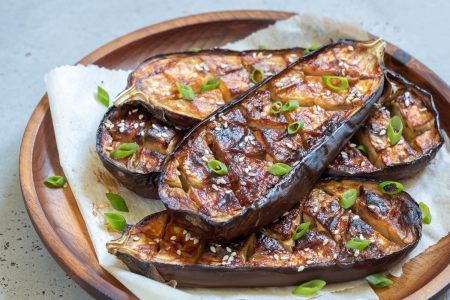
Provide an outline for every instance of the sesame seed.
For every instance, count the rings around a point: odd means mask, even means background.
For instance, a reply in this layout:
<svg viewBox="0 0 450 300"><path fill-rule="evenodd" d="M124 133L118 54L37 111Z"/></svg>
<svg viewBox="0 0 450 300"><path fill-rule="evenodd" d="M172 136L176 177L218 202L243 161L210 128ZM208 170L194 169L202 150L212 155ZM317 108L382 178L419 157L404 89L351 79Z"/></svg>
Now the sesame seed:
<svg viewBox="0 0 450 300"><path fill-rule="evenodd" d="M223 68L227 68L227 65L225 64L221 64L220 67Z"/></svg>
<svg viewBox="0 0 450 300"><path fill-rule="evenodd" d="M427 111L427 109L425 106L424 108L420 108L419 111L423 112Z"/></svg>
<svg viewBox="0 0 450 300"><path fill-rule="evenodd" d="M248 175L248 176L253 177L254 177L258 174L249 172Z"/></svg>
<svg viewBox="0 0 450 300"><path fill-rule="evenodd" d="M222 260L224 261L228 260L229 256L230 255L225 255Z"/></svg>
<svg viewBox="0 0 450 300"><path fill-rule="evenodd" d="M144 115L142 114L141 113L138 117L140 120L143 119Z"/></svg>
<svg viewBox="0 0 450 300"><path fill-rule="evenodd" d="M338 256L338 253L334 253L333 257L334 257L335 260Z"/></svg>
<svg viewBox="0 0 450 300"><path fill-rule="evenodd" d="M176 241L176 236L171 236L170 240L174 241L175 239Z"/></svg>
<svg viewBox="0 0 450 300"><path fill-rule="evenodd" d="M274 86L280 88L281 86L282 88L284 84L282 84L284 83L280 81L278 82L277 82L273 85L276 85Z"/></svg>
<svg viewBox="0 0 450 300"><path fill-rule="evenodd" d="M226 190L225 192L226 194L230 194L234 192L231 190Z"/></svg>
<svg viewBox="0 0 450 300"><path fill-rule="evenodd" d="M158 125L154 124L152 124L152 127L157 130L160 130L160 127Z"/></svg>
<svg viewBox="0 0 450 300"><path fill-rule="evenodd" d="M241 184L242 186L246 186L248 184L244 181L242 181Z"/></svg>
<svg viewBox="0 0 450 300"><path fill-rule="evenodd" d="M339 230L337 229L333 231L333 234L339 234Z"/></svg>
<svg viewBox="0 0 450 300"><path fill-rule="evenodd" d="M371 210L377 210L378 207L374 205L368 205L368 208Z"/></svg>
<svg viewBox="0 0 450 300"><path fill-rule="evenodd" d="M274 256L275 260L279 260L279 255L277 254L272 255Z"/></svg>
<svg viewBox="0 0 450 300"><path fill-rule="evenodd" d="M210 251L214 253L216 253L216 248L214 246L210 246Z"/></svg>
<svg viewBox="0 0 450 300"><path fill-rule="evenodd" d="M243 156L238 159L239 162L243 162L245 158L245 156L244 158Z"/></svg>
<svg viewBox="0 0 450 300"><path fill-rule="evenodd" d="M137 236L133 236L133 240L136 241L138 241L140 238Z"/></svg>
<svg viewBox="0 0 450 300"><path fill-rule="evenodd" d="M231 247L230 249L227 245L226 250L226 251L231 253L232 252Z"/></svg>
<svg viewBox="0 0 450 300"><path fill-rule="evenodd" d="M193 241L194 245L198 244L199 240L196 238L194 238Z"/></svg>
<svg viewBox="0 0 450 300"><path fill-rule="evenodd" d="M202 156L201 159L203 161L208 162L208 158L206 156Z"/></svg>
<svg viewBox="0 0 450 300"><path fill-rule="evenodd" d="M176 252L178 256L179 255L180 257L181 253L181 250L177 250Z"/></svg>
<svg viewBox="0 0 450 300"><path fill-rule="evenodd" d="M132 113L136 113L138 110L139 109L134 109L133 108Z"/></svg>
<svg viewBox="0 0 450 300"><path fill-rule="evenodd" d="M356 220L360 218L359 215L353 215L352 218L354 220Z"/></svg>
<svg viewBox="0 0 450 300"><path fill-rule="evenodd" d="M161 136L167 138L169 137L167 133L161 133Z"/></svg>
<svg viewBox="0 0 450 300"><path fill-rule="evenodd" d="M290 213L288 212L286 212L282 214L282 216L286 216Z"/></svg>
<svg viewBox="0 0 450 300"><path fill-rule="evenodd" d="M308 252L309 251L312 249L308 248L304 248L304 251Z"/></svg>
<svg viewBox="0 0 450 300"><path fill-rule="evenodd" d="M352 147L356 147L356 144L352 143L350 143L349 146Z"/></svg>
<svg viewBox="0 0 450 300"><path fill-rule="evenodd" d="M217 185L213 184L212 183L212 188L217 191L220 191L220 189Z"/></svg>
<svg viewBox="0 0 450 300"><path fill-rule="evenodd" d="M384 135L386 134L386 130L384 129L382 129L379 133L379 135L383 136Z"/></svg>
<svg viewBox="0 0 450 300"><path fill-rule="evenodd" d="M183 230L183 231L184 236L187 232L186 230Z"/></svg>
<svg viewBox="0 0 450 300"><path fill-rule="evenodd" d="M299 268L298 266L297 272L300 272L304 270L306 268L304 266L300 266Z"/></svg>
<svg viewBox="0 0 450 300"><path fill-rule="evenodd" d="M311 260L307 260L306 263L307 264L312 264L315 262Z"/></svg>
<svg viewBox="0 0 450 300"><path fill-rule="evenodd" d="M348 48L349 51L354 51L354 50L353 46L349 45Z"/></svg>
<svg viewBox="0 0 450 300"><path fill-rule="evenodd" d="M140 127L144 127L145 126L145 122L141 122L139 125Z"/></svg>
<svg viewBox="0 0 450 300"><path fill-rule="evenodd" d="M356 257L360 254L360 250L356 249L354 253L355 258Z"/></svg>
<svg viewBox="0 0 450 300"><path fill-rule="evenodd" d="M365 160L364 162L363 160L360 165L362 167L364 167L366 164Z"/></svg>
<svg viewBox="0 0 450 300"><path fill-rule="evenodd" d="M191 238L190 232L189 234L188 232L185 236L185 241L189 241Z"/></svg>
<svg viewBox="0 0 450 300"><path fill-rule="evenodd" d="M323 242L323 246L327 245L329 242L328 238L327 240L326 238Z"/></svg>
<svg viewBox="0 0 450 300"><path fill-rule="evenodd" d="M238 254L235 252L233 252L232 251L231 256L236 256Z"/></svg>

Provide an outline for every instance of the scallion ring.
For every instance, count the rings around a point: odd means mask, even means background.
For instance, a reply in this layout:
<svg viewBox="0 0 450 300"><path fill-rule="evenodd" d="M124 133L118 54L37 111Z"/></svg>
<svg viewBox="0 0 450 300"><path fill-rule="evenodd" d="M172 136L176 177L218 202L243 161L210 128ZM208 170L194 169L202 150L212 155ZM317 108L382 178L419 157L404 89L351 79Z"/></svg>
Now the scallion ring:
<svg viewBox="0 0 450 300"><path fill-rule="evenodd" d="M120 159L125 158L133 154L139 147L139 145L135 143L124 143L119 146L114 150L110 153L110 156L115 159Z"/></svg>
<svg viewBox="0 0 450 300"><path fill-rule="evenodd" d="M338 91L344 90L348 88L349 87L349 83L347 79L345 77L337 76L322 76L322 79L326 86L331 89ZM332 82L335 82L338 81L338 85L337 85Z"/></svg>
<svg viewBox="0 0 450 300"><path fill-rule="evenodd" d="M195 101L195 95L193 89L188 85L186 85L176 82L176 86L181 97L187 100Z"/></svg>
<svg viewBox="0 0 450 300"><path fill-rule="evenodd" d="M309 228L311 222L309 220L308 222L302 223L297 226L295 232L292 237L292 238L294 241L300 239L306 233Z"/></svg>
<svg viewBox="0 0 450 300"><path fill-rule="evenodd" d="M343 208L347 209L353 206L357 197L357 190L355 189L349 189L342 193L340 204Z"/></svg>
<svg viewBox="0 0 450 300"><path fill-rule="evenodd" d="M303 128L304 124L304 122L300 120L299 121L293 122L288 125L287 130L289 134L294 134L301 130Z"/></svg>
<svg viewBox="0 0 450 300"><path fill-rule="evenodd" d="M296 287L292 292L292 294L300 296L310 296L315 294L320 290L327 284L324 280L320 280L316 279L317 280L313 280L306 282L305 282Z"/></svg>
<svg viewBox="0 0 450 300"><path fill-rule="evenodd" d="M46 178L44 182L46 186L53 188L59 188L64 187L67 181L66 181L65 177L57 175L53 176L51 176L47 178Z"/></svg>
<svg viewBox="0 0 450 300"><path fill-rule="evenodd" d="M197 52L201 51L201 48L197 47L192 47L194 48L191 48L187 51L193 52Z"/></svg>
<svg viewBox="0 0 450 300"><path fill-rule="evenodd" d="M114 209L115 209L122 212L129 212L129 210L125 201L123 197L117 194L113 193L106 193L106 197L109 201Z"/></svg>
<svg viewBox="0 0 450 300"><path fill-rule="evenodd" d="M264 44L260 44L259 46L258 44L258 49L261 50L267 50L268 48L268 46Z"/></svg>
<svg viewBox="0 0 450 300"><path fill-rule="evenodd" d="M104 216L106 220L112 229L119 231L123 231L127 225L127 223L124 217L121 215L117 213L104 213Z"/></svg>
<svg viewBox="0 0 450 300"><path fill-rule="evenodd" d="M386 194L391 195L397 194L403 191L404 189L403 185L401 183L394 181L383 181L385 182L381 182L378 186L378 188L382 193Z"/></svg>
<svg viewBox="0 0 450 300"><path fill-rule="evenodd" d="M202 86L200 90L203 91L208 91L216 89L219 85L221 80L220 77L215 77L207 80Z"/></svg>
<svg viewBox="0 0 450 300"><path fill-rule="evenodd" d="M363 250L368 247L371 243L371 241L363 239L357 238L352 238L346 242L345 247L349 249L362 250Z"/></svg>
<svg viewBox="0 0 450 300"><path fill-rule="evenodd" d="M367 155L367 151L364 145L360 144L362 145L358 145L357 148L359 151L365 155Z"/></svg>
<svg viewBox="0 0 450 300"><path fill-rule="evenodd" d="M97 100L106 107L110 106L109 105L109 102L110 98L108 92L100 86L98 86L97 89Z"/></svg>
<svg viewBox="0 0 450 300"><path fill-rule="evenodd" d="M228 170L226 165L220 161L218 160L212 160L208 162L208 166L210 169L212 171L219 175L224 175L228 174Z"/></svg>
<svg viewBox="0 0 450 300"><path fill-rule="evenodd" d="M256 67L252 70L251 75L251 79L254 84L258 83L264 79L265 77L265 71L260 68Z"/></svg>
<svg viewBox="0 0 450 300"><path fill-rule="evenodd" d="M289 100L283 104L282 109L283 112L288 112L294 110L299 107L299 104L297 100Z"/></svg>
<svg viewBox="0 0 450 300"><path fill-rule="evenodd" d="M318 49L319 48L321 47L318 45L313 44L313 45L310 46L304 50L303 51L303 55L309 54L310 53Z"/></svg>
<svg viewBox="0 0 450 300"><path fill-rule="evenodd" d="M269 172L274 175L279 176L280 176L284 175L288 173L292 170L292 167L286 164L282 163L275 163L267 168L268 172Z"/></svg>
<svg viewBox="0 0 450 300"><path fill-rule="evenodd" d="M419 203L419 207L422 213L422 223L425 224L430 224L432 219L432 217L429 208L425 203L421 202Z"/></svg>
<svg viewBox="0 0 450 300"><path fill-rule="evenodd" d="M388 278L385 275L377 273L375 274L373 274L366 277L366 279L369 283L371 285L378 288L384 288L389 286L393 284L393 281Z"/></svg>
<svg viewBox="0 0 450 300"><path fill-rule="evenodd" d="M277 101L273 103L270 106L269 112L272 114L277 114L281 112L282 111L282 107L283 105L281 101Z"/></svg>
<svg viewBox="0 0 450 300"><path fill-rule="evenodd" d="M400 140L402 136L403 128L403 124L401 119L399 116L395 116L390 119L387 129L387 134L391 145L396 145Z"/></svg>

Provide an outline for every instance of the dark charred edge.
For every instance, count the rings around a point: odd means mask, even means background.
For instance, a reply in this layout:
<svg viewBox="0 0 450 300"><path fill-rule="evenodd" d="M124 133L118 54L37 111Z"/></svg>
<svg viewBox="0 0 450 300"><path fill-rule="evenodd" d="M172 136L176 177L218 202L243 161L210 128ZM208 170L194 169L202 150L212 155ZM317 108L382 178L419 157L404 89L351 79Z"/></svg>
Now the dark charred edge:
<svg viewBox="0 0 450 300"><path fill-rule="evenodd" d="M255 52L272 53L288 53L297 50L302 52L305 48L295 47L293 48L271 50L259 50L255 49L242 51L237 51L228 49L216 48L205 49L198 51L185 51L161 54L154 56L148 58L139 64L135 69L136 70L148 64L171 56L182 55L189 55L208 54L212 53L217 54L234 54L242 56ZM137 100L134 101L139 101L150 110L155 117L165 123L171 125L176 125L182 129L190 129L194 125L201 121L199 119L184 115L162 108L155 106L143 101ZM133 72L128 75L127 85L126 88L130 88L132 85L132 76Z"/></svg>
<svg viewBox="0 0 450 300"><path fill-rule="evenodd" d="M143 197L154 199L159 199L157 188L157 185L159 181L160 172L139 173L131 171L125 167L116 163L116 161L112 159L103 151L102 144L102 133L106 130L103 125L117 107L112 106L107 111L103 117L97 130L96 137L96 151L105 168L122 184L128 189Z"/></svg>
<svg viewBox="0 0 450 300"><path fill-rule="evenodd" d="M385 73L388 79L393 79L412 89L414 89L425 95L427 99L424 104L431 110L435 117L435 123L439 136L439 142L421 156L409 162L390 166L371 172L356 172L352 173L329 168L324 172L324 177L345 177L349 178L354 177L380 179L387 179L398 180L414 176L424 169L434 158L444 143L444 141L440 124L439 113L435 105L433 97L429 92L413 83L394 71L387 69Z"/></svg>
<svg viewBox="0 0 450 300"><path fill-rule="evenodd" d="M319 144L294 167L291 172L275 185L263 198L242 210L242 212L225 222L217 222L206 218L202 215L194 213L190 211L177 209L171 206L169 201L162 194L163 179L166 170L164 167L158 186L160 198L166 207L178 221L180 225L184 226L197 235L207 241L214 241L222 243L244 236L266 225L297 204L297 199L306 195L325 170L328 165L332 162L354 133L367 119L373 106L382 94L385 80L384 75L380 87L364 105L364 106L346 121L341 123L337 128L332 128L333 134ZM188 140L196 130L211 119L224 112L246 99L250 95L268 83L272 77L268 77L250 89L226 104L217 110L190 130L177 145L166 161L173 159L174 155ZM337 45L357 43L357 41L342 39L337 42L323 46L315 51L301 57L278 73L278 75L284 73L292 67L312 57L316 56L325 50ZM381 60L380 65L384 70L384 65Z"/></svg>

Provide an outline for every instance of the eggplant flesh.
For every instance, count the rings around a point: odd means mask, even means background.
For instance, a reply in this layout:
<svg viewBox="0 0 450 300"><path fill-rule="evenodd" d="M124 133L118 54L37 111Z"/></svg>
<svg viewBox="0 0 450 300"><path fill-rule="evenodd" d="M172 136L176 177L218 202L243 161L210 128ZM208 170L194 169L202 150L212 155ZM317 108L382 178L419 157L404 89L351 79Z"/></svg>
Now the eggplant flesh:
<svg viewBox="0 0 450 300"><path fill-rule="evenodd" d="M395 195L382 194L377 188L377 182L356 180L324 180L317 183L309 194L303 199L298 199L296 205L272 223L246 237L227 244L211 243L203 240L181 225L166 211L161 212L148 216L135 225L127 228L122 237L107 244L107 250L126 263L131 271L162 282L171 282L183 287L258 287L294 285L306 280L321 279L331 282L340 282L358 279L373 273L385 271L406 256L417 244L421 236L421 212L416 202L405 191ZM354 206L349 209L342 208L339 203L343 192L349 189L357 189L357 196ZM370 245L362 250L348 249L345 245L352 237L371 241ZM301 238L293 239L297 226L305 222L310 222L310 227Z"/></svg>
<svg viewBox="0 0 450 300"><path fill-rule="evenodd" d="M164 204L183 224L202 238L222 242L229 241L246 235L267 224L293 206L298 198L307 194L327 166L366 118L382 92L384 80L382 65L384 41L380 40L363 43L345 40L324 47L301 58L281 72L266 80L218 110L190 131L178 144L165 165L159 182L159 195ZM348 82L348 88L334 89L324 83L324 75L345 77ZM278 113L268 111L274 102L279 101L287 105L291 99L296 99L298 107ZM217 159L228 167L228 173L219 175L209 169L208 163ZM276 163L287 164L293 169L282 177L268 171ZM303 128L296 133L290 134L287 129L288 125L298 121L304 122Z"/></svg>
<svg viewBox="0 0 450 300"><path fill-rule="evenodd" d="M434 158L444 141L440 131L439 116L432 97L429 93L392 71L386 73L387 82L390 86L388 94L384 102L375 107L370 117L329 167L325 174L329 176L350 177L361 177L381 179L386 178L396 180L413 176L421 170ZM392 146L386 131L390 120L393 116L399 116L403 124L403 133L399 142ZM357 145L363 145L367 153L364 153L357 149Z"/></svg>
<svg viewBox="0 0 450 300"><path fill-rule="evenodd" d="M175 145L181 138L182 132L172 127L166 125L152 116L148 109L140 103L136 102L131 102L118 107L111 107L107 112L102 120L97 132L97 141L96 150L102 162L108 171L126 187L131 190L142 196L152 198L157 198L157 185L161 168L168 154L173 150ZM125 143L136 143L140 147L131 155L124 158L114 158L110 155L116 148Z"/></svg>
<svg viewBox="0 0 450 300"><path fill-rule="evenodd" d="M143 103L153 112L154 116L166 123L186 128L190 128L232 99L254 86L257 81L275 74L282 70L290 63L298 59L302 54L302 48L293 48L286 50L252 50L240 52L221 49L204 50L197 52L174 53L152 57L142 63L129 75L127 88L115 100L115 106L128 102L138 101ZM188 85L194 94L194 100L180 93L177 84ZM219 79L218 84L205 89L204 85L213 78Z"/></svg>

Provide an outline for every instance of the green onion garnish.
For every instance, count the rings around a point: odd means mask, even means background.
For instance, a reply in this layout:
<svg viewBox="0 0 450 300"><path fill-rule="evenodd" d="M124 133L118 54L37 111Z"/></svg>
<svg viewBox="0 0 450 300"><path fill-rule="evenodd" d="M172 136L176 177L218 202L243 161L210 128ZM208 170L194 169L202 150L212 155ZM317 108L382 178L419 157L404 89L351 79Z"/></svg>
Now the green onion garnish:
<svg viewBox="0 0 450 300"><path fill-rule="evenodd" d="M265 72L261 68L255 67L252 71L251 75L251 79L254 84L255 82L255 84L261 81L265 78Z"/></svg>
<svg viewBox="0 0 450 300"><path fill-rule="evenodd" d="M390 119L387 129L387 134L390 141L390 144L393 145L397 144L401 138L403 130L403 124L401 119L399 116L395 116Z"/></svg>
<svg viewBox="0 0 450 300"><path fill-rule="evenodd" d="M350 249L363 250L368 247L371 243L371 241L357 238L352 238L346 242L345 247Z"/></svg>
<svg viewBox="0 0 450 300"><path fill-rule="evenodd" d="M219 175L224 175L228 174L228 170L225 164L221 162L218 160L212 160L208 162L208 167L214 172Z"/></svg>
<svg viewBox="0 0 450 300"><path fill-rule="evenodd" d="M393 281L388 278L385 275L377 273L375 274L373 274L366 277L366 279L369 283L371 285L378 288L384 288L389 286L393 284Z"/></svg>
<svg viewBox="0 0 450 300"><path fill-rule="evenodd" d="M97 100L106 107L110 106L109 105L109 95L107 91L100 86L98 86L97 89Z"/></svg>
<svg viewBox="0 0 450 300"><path fill-rule="evenodd" d="M347 209L353 206L357 197L357 190L355 189L350 189L348 190L347 190L343 193L342 194L340 204L343 208Z"/></svg>
<svg viewBox="0 0 450 300"><path fill-rule="evenodd" d="M125 158L133 154L139 147L139 145L135 143L124 143L119 146L114 150L111 152L110 156L115 159L120 159Z"/></svg>
<svg viewBox="0 0 450 300"><path fill-rule="evenodd" d="M282 111L282 107L283 105L281 101L277 101L277 102L272 103L270 106L269 112L272 114L276 114L281 112Z"/></svg>
<svg viewBox="0 0 450 300"><path fill-rule="evenodd" d="M293 168L288 165L283 163L275 163L267 168L268 172L269 172L274 175L279 176L285 175L285 174L289 173L292 169Z"/></svg>
<svg viewBox="0 0 450 300"><path fill-rule="evenodd" d="M422 213L422 223L426 224L430 224L432 219L432 217L429 208L425 203L421 202L419 203L419 207Z"/></svg>
<svg viewBox="0 0 450 300"><path fill-rule="evenodd" d="M260 44L259 46L258 44L258 49L261 50L267 50L268 48L268 46L264 44Z"/></svg>
<svg viewBox="0 0 450 300"><path fill-rule="evenodd" d="M188 85L186 85L176 82L176 86L182 98L193 101L195 100L195 95L193 89Z"/></svg>
<svg viewBox="0 0 450 300"><path fill-rule="evenodd" d="M321 47L317 45L315 45L314 44L310 46L303 51L303 55L309 54L310 53L318 49L319 48Z"/></svg>
<svg viewBox="0 0 450 300"><path fill-rule="evenodd" d="M297 100L289 100L283 104L282 109L283 112L288 112L294 110L299 107L299 104Z"/></svg>
<svg viewBox="0 0 450 300"><path fill-rule="evenodd" d="M294 234L292 237L293 240L297 240L301 238L306 233L309 228L311 222L307 221L309 222L302 223L297 226Z"/></svg>
<svg viewBox="0 0 450 300"><path fill-rule="evenodd" d="M338 76L322 76L322 79L326 86L331 89L336 90L338 91L347 89L349 86L348 80L344 77ZM339 83L340 84L336 85L332 83L337 81L339 81Z"/></svg>
<svg viewBox="0 0 450 300"><path fill-rule="evenodd" d="M383 181L385 182L381 182L378 186L378 188L382 193L386 194L391 195L397 194L403 191L404 189L403 185L401 183L394 181Z"/></svg>
<svg viewBox="0 0 450 300"><path fill-rule="evenodd" d="M360 144L362 145L357 146L357 149L362 153L365 155L367 155L367 151L364 145Z"/></svg>
<svg viewBox="0 0 450 300"><path fill-rule="evenodd" d="M310 280L312 281L305 282L296 287L292 292L292 294L300 296L310 296L315 294L326 285L326 282L322 280Z"/></svg>
<svg viewBox="0 0 450 300"><path fill-rule="evenodd" d="M303 128L304 124L304 122L302 121L297 121L289 124L287 130L289 134L294 134L301 130Z"/></svg>
<svg viewBox="0 0 450 300"><path fill-rule="evenodd" d="M197 52L201 51L201 48L195 47L191 48L187 51L193 52Z"/></svg>
<svg viewBox="0 0 450 300"><path fill-rule="evenodd" d="M65 178L66 177L56 175L54 176L53 176L46 178L44 182L48 187L57 188L63 187L66 183L67 182Z"/></svg>
<svg viewBox="0 0 450 300"><path fill-rule="evenodd" d="M129 210L125 201L122 196L112 193L106 193L106 196L109 201L114 209L115 209L122 212L129 212Z"/></svg>
<svg viewBox="0 0 450 300"><path fill-rule="evenodd" d="M124 217L121 215L117 213L104 213L104 216L106 220L113 230L122 231L126 228L127 223Z"/></svg>
<svg viewBox="0 0 450 300"><path fill-rule="evenodd" d="M215 89L219 86L220 82L221 79L218 77L213 77L215 78L208 79L203 85L200 90L203 91L209 91Z"/></svg>

